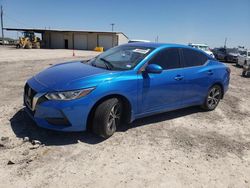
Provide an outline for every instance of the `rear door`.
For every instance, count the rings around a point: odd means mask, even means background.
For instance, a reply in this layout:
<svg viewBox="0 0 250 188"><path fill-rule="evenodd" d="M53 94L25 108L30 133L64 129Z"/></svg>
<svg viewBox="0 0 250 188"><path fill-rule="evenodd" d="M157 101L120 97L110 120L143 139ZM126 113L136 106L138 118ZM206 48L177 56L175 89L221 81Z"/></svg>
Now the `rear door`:
<svg viewBox="0 0 250 188"><path fill-rule="evenodd" d="M206 66L209 61L208 57L202 52L186 48L184 48L180 51L182 51L181 61L183 66L183 77L184 75L183 84L183 105L186 106L195 105L203 103L204 100L207 94L207 91L210 86L211 81L211 77L213 77L213 71L210 66Z"/></svg>

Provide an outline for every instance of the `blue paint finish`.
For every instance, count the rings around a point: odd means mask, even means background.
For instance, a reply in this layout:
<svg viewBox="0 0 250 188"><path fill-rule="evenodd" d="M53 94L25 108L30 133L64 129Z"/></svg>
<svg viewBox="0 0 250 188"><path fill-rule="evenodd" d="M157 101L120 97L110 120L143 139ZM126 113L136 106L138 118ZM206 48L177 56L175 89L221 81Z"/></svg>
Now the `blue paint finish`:
<svg viewBox="0 0 250 188"><path fill-rule="evenodd" d="M156 64L150 64L146 67L145 71L148 73L154 73L159 74L163 71L162 67Z"/></svg>
<svg viewBox="0 0 250 188"><path fill-rule="evenodd" d="M127 99L131 106L131 121L149 115L194 105L202 105L209 89L214 84L221 84L225 93L228 88L230 77L228 69L225 65L213 59L208 56L209 60L202 66L164 70L159 71L161 67L157 65L151 65L143 71L150 59L162 49L175 47L180 48L188 48L196 51L196 49L181 45L152 43L132 43L124 45L141 47L154 48L154 50L149 54L131 70L121 71L113 71L96 67L80 62L72 62L60 64L47 69L38 74L27 81L28 85L38 93L45 93L57 91L68 91L96 87L93 91L86 96L78 99L64 101L48 100L40 103L36 105L36 109L34 115L29 114L39 126L50 129L62 131L81 131L86 130L87 122L91 110L98 101L105 97L113 95L118 95ZM71 126L50 125L45 119L48 118L63 118L67 118ZM157 70L160 72L157 73L146 73L150 70L153 72Z"/></svg>

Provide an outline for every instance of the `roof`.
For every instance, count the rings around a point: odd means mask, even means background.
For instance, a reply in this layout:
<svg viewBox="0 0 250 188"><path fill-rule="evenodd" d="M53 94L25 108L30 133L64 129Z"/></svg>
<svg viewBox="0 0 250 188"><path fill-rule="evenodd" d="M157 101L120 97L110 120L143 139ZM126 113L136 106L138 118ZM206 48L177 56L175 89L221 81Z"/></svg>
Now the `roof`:
<svg viewBox="0 0 250 188"><path fill-rule="evenodd" d="M115 32L103 31L99 31L83 30L71 30L55 29L45 29L29 28L2 28L8 31L32 31L36 33L43 33L47 31L56 32L75 32L92 33L97 33L104 34L102 33L111 34L122 34L126 37L129 38L122 32Z"/></svg>
<svg viewBox="0 0 250 188"><path fill-rule="evenodd" d="M210 55L209 55L202 50L195 48L185 45L178 44L164 43L144 42L140 42L136 43L129 43L122 45L125 46L132 46L139 47L152 48L156 49L169 48L186 48L190 49L194 51L198 51L202 53L208 57L210 57Z"/></svg>
<svg viewBox="0 0 250 188"><path fill-rule="evenodd" d="M143 47L154 48L169 47L179 47L192 48L185 45L176 44L166 43L162 43L146 42L139 42L137 43L129 43L124 45L134 46Z"/></svg>

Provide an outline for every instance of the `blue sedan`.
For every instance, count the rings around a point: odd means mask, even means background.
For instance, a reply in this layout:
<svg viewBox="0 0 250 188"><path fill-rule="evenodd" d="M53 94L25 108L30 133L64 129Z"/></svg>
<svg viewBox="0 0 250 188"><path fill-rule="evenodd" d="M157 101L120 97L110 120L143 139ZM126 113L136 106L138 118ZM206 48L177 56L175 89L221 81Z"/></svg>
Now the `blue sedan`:
<svg viewBox="0 0 250 188"><path fill-rule="evenodd" d="M41 72L28 80L24 89L24 104L29 115L33 118L37 125L49 129L61 131L83 131L89 128L96 134L105 138L112 136L121 123L130 123L136 119L155 114L186 107L199 105L204 109L209 111L215 109L228 89L230 77L230 69L202 51L183 45L151 43L130 43L113 48L86 62L71 62L55 65Z"/></svg>

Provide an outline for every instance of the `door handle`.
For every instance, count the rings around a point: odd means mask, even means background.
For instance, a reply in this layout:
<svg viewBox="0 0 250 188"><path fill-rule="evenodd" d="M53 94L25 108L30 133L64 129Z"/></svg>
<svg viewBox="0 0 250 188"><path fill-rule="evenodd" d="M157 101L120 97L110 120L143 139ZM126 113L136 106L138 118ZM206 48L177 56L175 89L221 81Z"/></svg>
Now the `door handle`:
<svg viewBox="0 0 250 188"><path fill-rule="evenodd" d="M178 81L182 80L184 77L185 76L177 75L174 79Z"/></svg>
<svg viewBox="0 0 250 188"><path fill-rule="evenodd" d="M209 75L213 75L213 71L212 70L208 70L207 72Z"/></svg>

